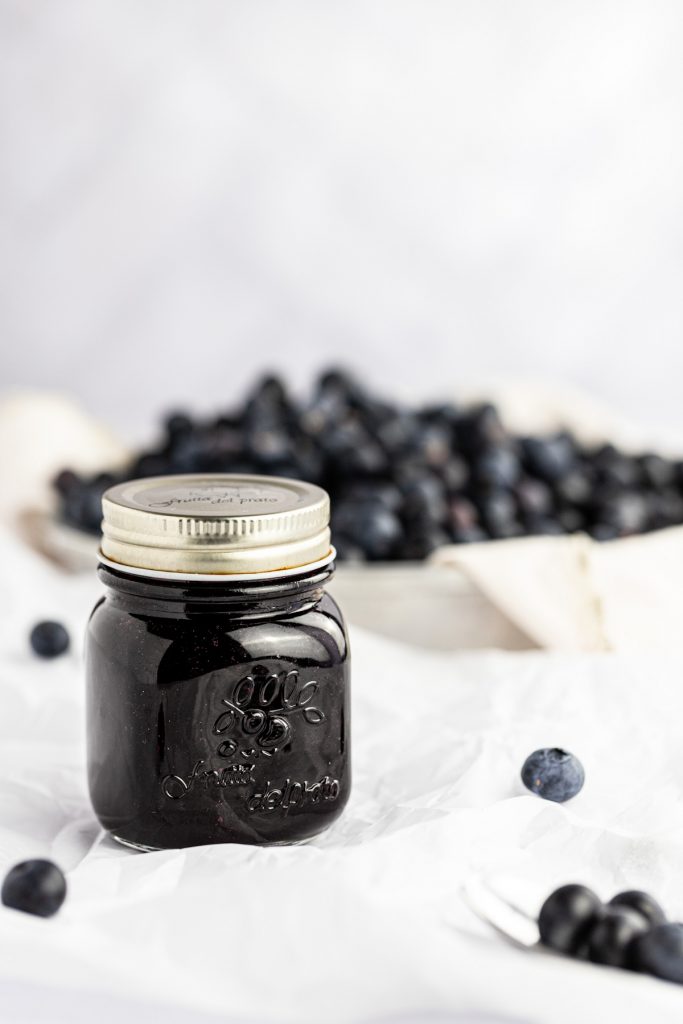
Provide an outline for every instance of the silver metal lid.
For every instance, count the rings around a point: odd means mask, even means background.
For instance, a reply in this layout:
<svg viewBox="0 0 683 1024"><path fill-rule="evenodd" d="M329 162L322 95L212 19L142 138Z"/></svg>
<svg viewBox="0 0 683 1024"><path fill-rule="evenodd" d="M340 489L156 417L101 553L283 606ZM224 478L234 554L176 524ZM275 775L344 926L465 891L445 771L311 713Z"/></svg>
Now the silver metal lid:
<svg viewBox="0 0 683 1024"><path fill-rule="evenodd" d="M323 489L302 481L275 477L221 474L204 474L145 478L116 485L103 494L103 525L102 554L109 561L127 567L187 574L244 574L282 571L318 562L330 553L329 498Z"/></svg>

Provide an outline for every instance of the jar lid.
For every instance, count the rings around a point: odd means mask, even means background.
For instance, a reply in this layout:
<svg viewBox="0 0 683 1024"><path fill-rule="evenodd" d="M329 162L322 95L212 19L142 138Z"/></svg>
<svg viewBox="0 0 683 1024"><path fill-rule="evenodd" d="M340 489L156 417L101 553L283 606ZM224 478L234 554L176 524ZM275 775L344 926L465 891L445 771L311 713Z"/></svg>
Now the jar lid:
<svg viewBox="0 0 683 1024"><path fill-rule="evenodd" d="M293 479L253 475L207 474L145 478L118 484L103 494L102 556L125 567L189 574L238 574L282 571L318 562L331 553L329 522L329 497L321 487Z"/></svg>

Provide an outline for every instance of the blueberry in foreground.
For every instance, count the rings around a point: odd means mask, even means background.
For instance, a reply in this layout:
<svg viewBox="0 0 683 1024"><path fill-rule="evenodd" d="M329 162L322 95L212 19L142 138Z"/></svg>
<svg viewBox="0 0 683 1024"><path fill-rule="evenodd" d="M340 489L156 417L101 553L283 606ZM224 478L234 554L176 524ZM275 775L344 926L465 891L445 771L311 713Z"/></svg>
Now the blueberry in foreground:
<svg viewBox="0 0 683 1024"><path fill-rule="evenodd" d="M646 918L635 910L626 906L607 906L602 915L595 923L590 932L588 943L589 958L594 962L617 967L624 967L628 965L630 943L649 930L650 926Z"/></svg>
<svg viewBox="0 0 683 1024"><path fill-rule="evenodd" d="M683 924L670 922L658 925L634 940L629 949L629 966L639 972L648 973L665 980L683 984Z"/></svg>
<svg viewBox="0 0 683 1024"><path fill-rule="evenodd" d="M41 917L51 917L61 908L66 895L66 879L60 868L51 861L43 859L35 859L22 862L14 866L7 875L2 886L1 897L4 906Z"/></svg>
<svg viewBox="0 0 683 1024"><path fill-rule="evenodd" d="M35 625L30 634L30 641L31 647L35 654L46 659L57 657L69 649L70 639L67 629L61 623L54 621L42 621Z"/></svg>
<svg viewBox="0 0 683 1024"><path fill-rule="evenodd" d="M540 939L543 944L560 953L575 956L579 954L594 926L600 919L603 909L601 901L595 893L585 886L577 884L569 884L559 888L548 897L541 908L538 921Z"/></svg>
<svg viewBox="0 0 683 1024"><path fill-rule="evenodd" d="M608 907L628 907L636 911L644 917L652 928L666 921L666 916L661 906L651 895L639 890L630 890L615 895L608 903Z"/></svg>
<svg viewBox="0 0 683 1024"><path fill-rule="evenodd" d="M585 777L584 769L580 762L573 754L558 748L544 748L535 751L525 760L521 774L522 780L527 789L545 799L557 802L564 802L576 796L583 786Z"/></svg>

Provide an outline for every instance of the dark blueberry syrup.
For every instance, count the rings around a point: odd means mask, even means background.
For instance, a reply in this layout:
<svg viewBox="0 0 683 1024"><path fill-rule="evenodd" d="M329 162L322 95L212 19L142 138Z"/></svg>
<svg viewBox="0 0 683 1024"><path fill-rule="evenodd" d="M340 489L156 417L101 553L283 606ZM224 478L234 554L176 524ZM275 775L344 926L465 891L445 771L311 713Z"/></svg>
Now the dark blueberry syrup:
<svg viewBox="0 0 683 1024"><path fill-rule="evenodd" d="M143 848L171 848L214 843L287 844L302 842L325 830L340 814L349 796L349 656L341 612L324 589L333 567L302 575L249 582L170 582L138 576L101 566L98 574L108 590L91 615L87 642L89 782L94 809L103 826L122 842Z"/></svg>

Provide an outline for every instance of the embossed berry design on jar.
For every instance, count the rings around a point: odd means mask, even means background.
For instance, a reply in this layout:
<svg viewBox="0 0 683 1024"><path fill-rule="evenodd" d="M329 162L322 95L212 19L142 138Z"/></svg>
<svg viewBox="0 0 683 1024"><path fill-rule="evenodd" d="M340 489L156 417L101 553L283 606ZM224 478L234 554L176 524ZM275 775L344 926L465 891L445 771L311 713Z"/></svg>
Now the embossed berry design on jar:
<svg viewBox="0 0 683 1024"><path fill-rule="evenodd" d="M158 849L215 843L288 844L303 842L329 827L341 813L349 795L349 655L344 623L338 607L325 588L334 568L329 539L329 504L325 492L309 484L276 478L207 475L140 480L112 488L103 498L103 540L99 574L106 592L91 614L87 643L87 710L89 786L94 809L103 826L120 842L141 849Z"/></svg>

